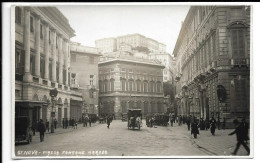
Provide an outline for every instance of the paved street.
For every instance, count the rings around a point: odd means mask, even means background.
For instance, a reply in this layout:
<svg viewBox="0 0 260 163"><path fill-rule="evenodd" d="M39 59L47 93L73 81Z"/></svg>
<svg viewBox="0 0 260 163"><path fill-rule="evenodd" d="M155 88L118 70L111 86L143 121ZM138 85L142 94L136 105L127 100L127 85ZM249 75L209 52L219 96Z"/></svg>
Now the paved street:
<svg viewBox="0 0 260 163"><path fill-rule="evenodd" d="M54 134L46 133L44 142L40 142L38 133L33 137L33 141L29 145L23 144L15 146L15 152L18 157L30 156L34 157L45 156L93 156L158 156L203 156L230 155L230 152L233 151L236 141L234 136L225 136L233 130L217 130L215 137L211 136L209 131L201 131L201 134L197 140L192 139L189 132L187 130L186 125L180 126L174 125L174 127L166 127L156 126L156 128L152 128L146 127L144 119L143 122L143 126L140 131L138 130L127 130L127 122L123 122L119 120L114 120L111 124L110 128L108 129L105 124L93 124L92 127L83 127L79 124L78 129L57 129ZM245 155L246 151L241 147L237 155Z"/></svg>

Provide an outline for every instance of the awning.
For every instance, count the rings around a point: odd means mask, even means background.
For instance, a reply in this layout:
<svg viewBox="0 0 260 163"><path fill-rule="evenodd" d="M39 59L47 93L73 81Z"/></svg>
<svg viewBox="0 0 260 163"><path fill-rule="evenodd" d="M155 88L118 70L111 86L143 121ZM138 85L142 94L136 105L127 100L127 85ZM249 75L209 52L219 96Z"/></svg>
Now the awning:
<svg viewBox="0 0 260 163"><path fill-rule="evenodd" d="M15 101L15 106L27 107L31 107L29 108L34 107L42 107L43 103L44 104L46 103L42 101Z"/></svg>

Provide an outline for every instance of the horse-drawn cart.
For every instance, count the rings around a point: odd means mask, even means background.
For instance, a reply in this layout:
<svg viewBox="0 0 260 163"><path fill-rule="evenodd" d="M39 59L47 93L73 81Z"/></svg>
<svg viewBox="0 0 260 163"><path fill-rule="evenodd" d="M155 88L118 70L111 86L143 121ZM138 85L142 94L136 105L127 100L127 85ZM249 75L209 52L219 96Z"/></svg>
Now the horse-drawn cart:
<svg viewBox="0 0 260 163"><path fill-rule="evenodd" d="M131 128L134 130L136 126L139 130L140 130L142 123L142 116L141 109L129 109L128 112L128 129L132 129Z"/></svg>

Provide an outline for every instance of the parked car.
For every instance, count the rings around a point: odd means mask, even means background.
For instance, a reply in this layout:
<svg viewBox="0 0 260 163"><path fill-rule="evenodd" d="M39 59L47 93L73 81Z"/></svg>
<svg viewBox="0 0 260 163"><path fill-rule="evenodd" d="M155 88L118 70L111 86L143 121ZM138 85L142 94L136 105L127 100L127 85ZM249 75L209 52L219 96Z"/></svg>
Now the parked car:
<svg viewBox="0 0 260 163"><path fill-rule="evenodd" d="M25 116L20 116L15 118L15 143L23 142L27 142L29 144L32 140L32 131L30 127L29 128L30 122L29 117Z"/></svg>
<svg viewBox="0 0 260 163"><path fill-rule="evenodd" d="M135 126L136 127L140 130L142 123L142 116L141 109L129 109L128 112L128 129L132 128L134 131Z"/></svg>

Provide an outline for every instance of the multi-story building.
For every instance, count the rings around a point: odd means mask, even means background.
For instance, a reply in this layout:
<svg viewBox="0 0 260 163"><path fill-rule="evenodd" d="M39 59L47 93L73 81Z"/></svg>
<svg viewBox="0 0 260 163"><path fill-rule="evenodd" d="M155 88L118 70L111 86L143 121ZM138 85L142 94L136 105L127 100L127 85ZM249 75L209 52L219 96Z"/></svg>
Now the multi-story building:
<svg viewBox="0 0 260 163"><path fill-rule="evenodd" d="M165 53L166 49L166 45L155 40L136 33L137 34L131 34L120 36L119 36L116 38L108 38L100 39L95 41L96 45L96 48L99 48L101 53L109 53L120 50L123 47L130 46L133 50L137 47L144 47L149 49L151 51L149 52L161 53L159 52Z"/></svg>
<svg viewBox="0 0 260 163"><path fill-rule="evenodd" d="M97 109L98 103L99 90L98 79L98 67L99 57L102 55L99 53L97 48L89 47L81 45L78 43L71 43L70 46L71 59L70 68L70 74L71 72L70 81L70 86L72 91L78 92L82 94L83 101L82 106L84 107L80 107L73 109L71 109L71 117L75 117L77 119L81 118L84 114L88 113L93 114L98 114L98 107ZM78 100L71 99L71 103L76 104L78 103Z"/></svg>
<svg viewBox="0 0 260 163"><path fill-rule="evenodd" d="M115 39L117 39L117 49L119 49L121 44L125 44L124 43L132 46L133 47L147 47L147 41L145 36L138 34L128 34L130 35L119 36Z"/></svg>
<svg viewBox="0 0 260 163"><path fill-rule="evenodd" d="M173 80L174 76L174 69L173 56L168 53L150 53L149 56L150 59L156 59L160 61L165 67L163 71L163 82L168 82L172 83L174 79Z"/></svg>
<svg viewBox="0 0 260 163"><path fill-rule="evenodd" d="M163 108L164 97L163 92L163 72L164 66L154 60L139 58L134 57L133 55L126 52L119 52L119 51L112 54L109 54L100 58L99 67L99 96L101 105L100 110L100 114L115 114L115 117L121 117L121 113L127 113L128 108L138 108L142 109L143 115L155 113L161 113L165 112Z"/></svg>
<svg viewBox="0 0 260 163"><path fill-rule="evenodd" d="M100 39L95 41L95 47L99 49L100 51L100 52L104 53L108 53L116 51L118 49L117 46L117 40L114 38L103 38L105 39Z"/></svg>
<svg viewBox="0 0 260 163"><path fill-rule="evenodd" d="M15 6L15 47L13 56L15 59L15 116L29 116L31 123L38 121L40 119L46 120L51 118L51 112L55 112L54 119L55 117L60 125L62 118L70 118L70 98L75 95L70 93L69 80L69 58L70 54L69 47L70 38L76 35L74 31L71 27L66 17L55 7L23 7ZM50 90L55 88L58 90L58 94L56 98L56 104L53 108L51 104ZM82 98L78 96L78 100L82 100Z"/></svg>
<svg viewBox="0 0 260 163"><path fill-rule="evenodd" d="M175 79L178 81L176 87L178 103L178 114L189 115L189 114L208 119L212 116L226 122L226 126L230 127L233 119L242 117L249 118L250 110L250 48L250 6L192 6L189 11L182 26L173 54L177 59L177 74Z"/></svg>

